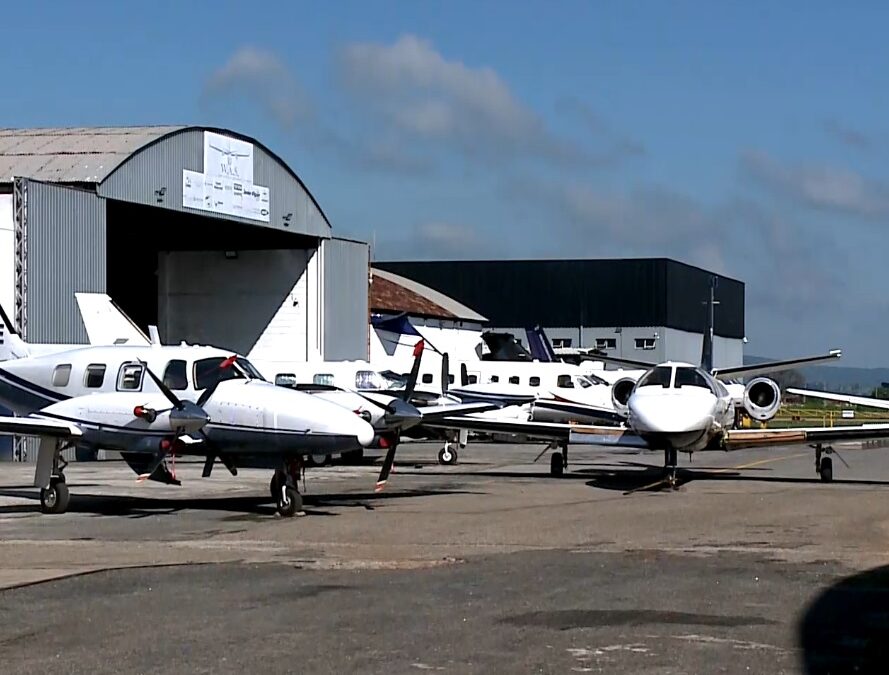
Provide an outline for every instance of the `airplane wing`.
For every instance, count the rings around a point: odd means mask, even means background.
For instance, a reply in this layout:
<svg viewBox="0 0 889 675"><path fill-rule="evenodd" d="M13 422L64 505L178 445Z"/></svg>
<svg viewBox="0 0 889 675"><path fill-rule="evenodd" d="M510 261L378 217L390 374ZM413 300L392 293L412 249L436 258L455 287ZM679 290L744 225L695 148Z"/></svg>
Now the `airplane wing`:
<svg viewBox="0 0 889 675"><path fill-rule="evenodd" d="M425 424L429 421L439 420L451 416L459 416L474 413L485 412L497 409L501 406L494 403L475 402L473 403L467 403L419 407L418 409L422 416L422 423Z"/></svg>
<svg viewBox="0 0 889 675"><path fill-rule="evenodd" d="M775 445L830 443L865 440L883 438L889 438L889 424L872 424L868 425L824 427L769 429L752 429L728 430L723 437L723 447L728 450Z"/></svg>
<svg viewBox="0 0 889 675"><path fill-rule="evenodd" d="M788 388L786 392L802 396L847 403L853 405L863 406L889 410L889 400L876 399L868 397L841 394L794 388Z"/></svg>
<svg viewBox="0 0 889 675"><path fill-rule="evenodd" d="M494 418L487 418L467 416L449 416L429 422L423 422L424 426L446 429L463 429L480 433L493 433L523 436L529 438L553 440L568 440L571 426L564 424L556 423L534 422L519 420L502 420Z"/></svg>
<svg viewBox="0 0 889 675"><path fill-rule="evenodd" d="M14 417L0 416L0 435L12 435L31 436L45 438L76 438L82 436L82 430L75 424L50 419L31 417Z"/></svg>
<svg viewBox="0 0 889 675"><path fill-rule="evenodd" d="M91 345L112 345L121 344L145 346L151 344L149 338L120 308L106 293L74 293L89 340Z"/></svg>
<svg viewBox="0 0 889 675"><path fill-rule="evenodd" d="M830 361L841 358L843 351L836 349L822 355L779 361L775 361L736 367L713 369L712 375L722 380L727 380L735 378L762 375L789 370L808 365Z"/></svg>

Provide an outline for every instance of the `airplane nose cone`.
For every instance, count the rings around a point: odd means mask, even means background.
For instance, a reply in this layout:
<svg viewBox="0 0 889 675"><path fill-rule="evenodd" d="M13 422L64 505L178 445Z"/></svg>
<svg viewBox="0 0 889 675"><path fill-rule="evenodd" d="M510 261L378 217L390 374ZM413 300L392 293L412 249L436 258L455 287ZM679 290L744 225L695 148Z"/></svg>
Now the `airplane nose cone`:
<svg viewBox="0 0 889 675"><path fill-rule="evenodd" d="M676 434L709 429L713 422L716 398L711 395L693 398L689 397L656 396L646 397L633 396L628 403L630 422L634 429L640 432L667 434Z"/></svg>

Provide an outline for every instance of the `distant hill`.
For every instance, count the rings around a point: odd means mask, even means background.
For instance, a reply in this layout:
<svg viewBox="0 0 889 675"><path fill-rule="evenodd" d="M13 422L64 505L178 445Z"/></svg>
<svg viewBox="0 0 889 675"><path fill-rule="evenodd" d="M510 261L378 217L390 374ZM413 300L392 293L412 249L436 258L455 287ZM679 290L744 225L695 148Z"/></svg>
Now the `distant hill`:
<svg viewBox="0 0 889 675"><path fill-rule="evenodd" d="M869 393L884 382L889 382L889 368L867 368L849 367L838 365L817 365L799 369L805 378L807 387L817 389L845 393ZM745 356L744 362L751 365L775 359L754 356Z"/></svg>

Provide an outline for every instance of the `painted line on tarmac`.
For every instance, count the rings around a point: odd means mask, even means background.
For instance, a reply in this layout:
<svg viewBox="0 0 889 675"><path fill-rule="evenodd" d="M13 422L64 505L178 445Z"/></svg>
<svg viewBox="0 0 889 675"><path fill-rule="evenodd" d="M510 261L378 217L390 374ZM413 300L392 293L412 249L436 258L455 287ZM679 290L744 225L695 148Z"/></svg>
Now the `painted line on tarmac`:
<svg viewBox="0 0 889 675"><path fill-rule="evenodd" d="M751 468L769 463L804 457L810 453L797 453L792 455L788 455L769 458L728 468L712 470L712 473L723 473Z"/></svg>

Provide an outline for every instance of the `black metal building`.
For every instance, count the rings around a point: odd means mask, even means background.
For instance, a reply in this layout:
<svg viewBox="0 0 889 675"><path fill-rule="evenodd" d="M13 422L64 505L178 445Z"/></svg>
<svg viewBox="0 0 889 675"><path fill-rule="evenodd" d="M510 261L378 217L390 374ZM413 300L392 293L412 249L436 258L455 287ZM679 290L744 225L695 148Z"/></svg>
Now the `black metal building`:
<svg viewBox="0 0 889 675"><path fill-rule="evenodd" d="M645 259L614 259L379 262L374 266L412 279L442 292L488 317L493 328L516 330L537 324L545 327L556 345L584 348L596 347L630 358L691 360L700 348L700 337L706 326L711 279L717 278L716 294L715 333L718 337L716 358L720 365L741 361L745 328L743 282L668 258Z"/></svg>

